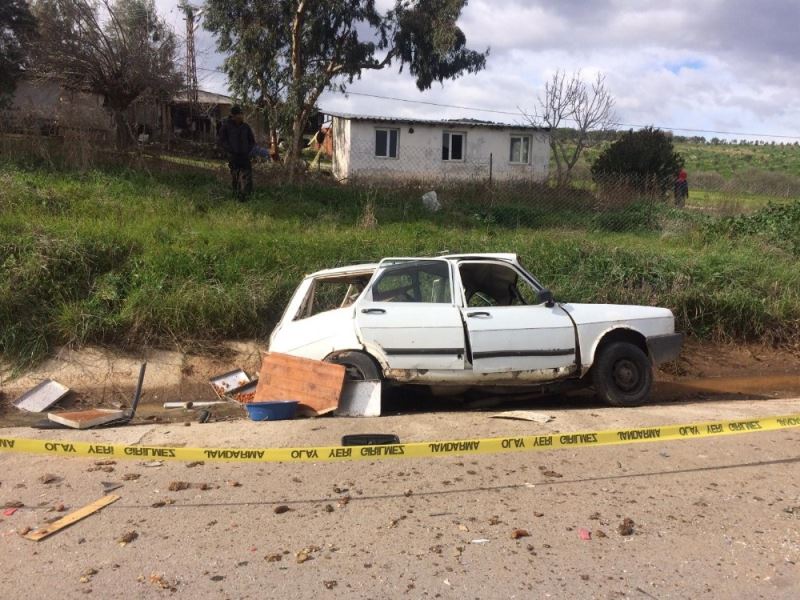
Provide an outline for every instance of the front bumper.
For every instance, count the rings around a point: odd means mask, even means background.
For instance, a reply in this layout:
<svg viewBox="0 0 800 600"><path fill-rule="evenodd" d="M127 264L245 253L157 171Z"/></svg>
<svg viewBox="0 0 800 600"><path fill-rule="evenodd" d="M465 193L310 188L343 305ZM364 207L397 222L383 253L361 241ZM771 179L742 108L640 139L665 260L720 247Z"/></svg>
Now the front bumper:
<svg viewBox="0 0 800 600"><path fill-rule="evenodd" d="M646 340L649 354L652 364L655 365L674 360L679 356L682 347L684 336L680 333L675 333L671 334L647 337Z"/></svg>

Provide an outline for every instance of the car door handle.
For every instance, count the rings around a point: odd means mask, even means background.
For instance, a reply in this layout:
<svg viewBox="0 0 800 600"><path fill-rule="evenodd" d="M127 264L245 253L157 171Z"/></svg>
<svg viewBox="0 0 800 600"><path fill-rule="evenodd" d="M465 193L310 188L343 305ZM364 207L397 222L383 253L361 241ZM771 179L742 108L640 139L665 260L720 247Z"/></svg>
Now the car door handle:
<svg viewBox="0 0 800 600"><path fill-rule="evenodd" d="M364 308L360 310L364 314L385 314L386 312L384 309L380 308Z"/></svg>
<svg viewBox="0 0 800 600"><path fill-rule="evenodd" d="M491 316L492 315L488 312L483 311L479 311L477 312L473 312L467 313L467 316L471 318L479 317L483 317L490 318Z"/></svg>

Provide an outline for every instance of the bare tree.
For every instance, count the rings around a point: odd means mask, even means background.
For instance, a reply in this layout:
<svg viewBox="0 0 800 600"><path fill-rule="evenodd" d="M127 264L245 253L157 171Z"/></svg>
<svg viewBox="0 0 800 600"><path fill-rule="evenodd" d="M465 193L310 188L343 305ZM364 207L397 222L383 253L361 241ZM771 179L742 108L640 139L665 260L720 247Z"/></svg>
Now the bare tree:
<svg viewBox="0 0 800 600"><path fill-rule="evenodd" d="M165 99L170 97L181 87L182 79L176 64L176 41L174 33L166 22L157 14L153 0L37 0L33 8L39 23L40 41L35 59L36 75L59 80L67 88L89 91L101 95L116 129L118 145L126 145L133 137L126 115L128 107L137 99L148 93Z"/></svg>
<svg viewBox="0 0 800 600"><path fill-rule="evenodd" d="M579 71L569 75L559 69L545 85L544 94L537 98L537 105L533 114L523 113L526 119L534 126L550 128L550 145L556 168L557 185L562 186L567 184L571 181L572 170L577 163L584 149L590 144L590 132L607 128L613 123L615 102L605 85L605 76L599 73L593 82L588 83L583 80Z"/></svg>

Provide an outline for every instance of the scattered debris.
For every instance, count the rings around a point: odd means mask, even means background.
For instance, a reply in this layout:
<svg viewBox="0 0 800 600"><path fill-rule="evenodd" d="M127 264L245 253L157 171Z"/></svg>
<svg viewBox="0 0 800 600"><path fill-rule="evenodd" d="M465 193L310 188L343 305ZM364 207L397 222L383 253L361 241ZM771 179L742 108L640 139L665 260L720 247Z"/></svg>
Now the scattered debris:
<svg viewBox="0 0 800 600"><path fill-rule="evenodd" d="M351 382L346 382L343 388L335 414L338 416L365 417L380 416L381 412L381 403L382 385L380 381L353 381Z"/></svg>
<svg viewBox="0 0 800 600"><path fill-rule="evenodd" d="M6 517L14 515L18 509L19 508L13 507L9 507L11 508L6 508L3 512L3 516L7 516Z"/></svg>
<svg viewBox="0 0 800 600"><path fill-rule="evenodd" d="M601 516L599 512L594 512L589 516L589 520L600 520Z"/></svg>
<svg viewBox="0 0 800 600"><path fill-rule="evenodd" d="M284 556L280 553L274 553L266 556L265 559L268 562L280 562Z"/></svg>
<svg viewBox="0 0 800 600"><path fill-rule="evenodd" d="M170 491L180 491L188 489L192 486L189 482L181 481L173 481L169 484L168 489Z"/></svg>
<svg viewBox="0 0 800 600"><path fill-rule="evenodd" d="M334 507L330 504L326 504L325 507L325 511L329 513L335 512L334 511Z"/></svg>
<svg viewBox="0 0 800 600"><path fill-rule="evenodd" d="M543 517L544 515L544 513L538 512L534 512L533 515L534 517L539 518Z"/></svg>
<svg viewBox="0 0 800 600"><path fill-rule="evenodd" d="M141 476L139 473L127 473L122 476L123 481L134 481L138 480Z"/></svg>
<svg viewBox="0 0 800 600"><path fill-rule="evenodd" d="M629 518L625 518L622 523L618 527L618 531L620 535L625 536L631 536L634 532L634 521Z"/></svg>
<svg viewBox="0 0 800 600"><path fill-rule="evenodd" d="M204 466L206 462L202 461L191 461L186 464L186 468L191 468L199 466Z"/></svg>
<svg viewBox="0 0 800 600"><path fill-rule="evenodd" d="M299 401L301 412L306 415L315 416L333 412L338 406L346 371L345 366L336 364L277 353L264 354L259 380L254 399L257 403L291 399Z"/></svg>
<svg viewBox="0 0 800 600"><path fill-rule="evenodd" d="M176 591L176 587L169 582L162 574L155 573L151 573L148 579L150 584L157 586L163 589L167 589L171 591Z"/></svg>
<svg viewBox="0 0 800 600"><path fill-rule="evenodd" d="M395 434L350 434L342 437L341 442L341 446L357 446L380 445L385 445L400 444L399 436Z"/></svg>
<svg viewBox="0 0 800 600"><path fill-rule="evenodd" d="M326 581L323 581L323 584L326 589L331 590L335 588L338 584L339 583L335 580L330 580Z"/></svg>
<svg viewBox="0 0 800 600"><path fill-rule="evenodd" d="M312 554L320 551L320 547L315 545L311 545L311 546L304 548L295 554L296 563L301 564L312 559Z"/></svg>
<svg viewBox="0 0 800 600"><path fill-rule="evenodd" d="M8 509L13 508L15 509L24 507L25 505L23 502L19 501L8 501L4 503L3 508Z"/></svg>
<svg viewBox="0 0 800 600"><path fill-rule="evenodd" d="M185 409L202 408L229 403L224 400L219 400L217 401L203 401L195 402L191 401L183 402L167 402L163 403L163 409Z"/></svg>
<svg viewBox="0 0 800 600"><path fill-rule="evenodd" d="M24 536L31 531L32 527L26 526L21 528L17 532L20 536Z"/></svg>
<svg viewBox="0 0 800 600"><path fill-rule="evenodd" d="M164 461L146 461L148 462L139 463L142 464L140 465L145 467L152 468L162 467L164 463L162 462Z"/></svg>
<svg viewBox="0 0 800 600"><path fill-rule="evenodd" d="M579 528L578 532L580 539L585 541L589 541L593 538L590 530L583 528Z"/></svg>
<svg viewBox="0 0 800 600"><path fill-rule="evenodd" d="M438 212L442 207L441 203L438 199L437 192L432 190L423 194L421 198L422 203L424 207L428 210L432 212Z"/></svg>
<svg viewBox="0 0 800 600"><path fill-rule="evenodd" d="M89 583L94 575L95 575L99 572L93 568L89 568L82 573L79 579L79 583Z"/></svg>
<svg viewBox="0 0 800 600"><path fill-rule="evenodd" d="M222 581L226 578L224 576L220 575L215 575L211 577L210 576L210 580L216 582Z"/></svg>
<svg viewBox="0 0 800 600"><path fill-rule="evenodd" d="M480 538L478 539L474 539L469 543L476 544L485 544L489 542L491 540L484 538Z"/></svg>
<svg viewBox="0 0 800 600"><path fill-rule="evenodd" d="M550 470L545 467L540 467L540 471L541 471L543 476L549 478L562 478L563 476L564 475L553 470Z"/></svg>
<svg viewBox="0 0 800 600"><path fill-rule="evenodd" d="M158 501L155 502L150 506L154 508L159 508L164 506L167 505L171 505L175 503L175 500L171 498L165 498L165 499ZM213 522L209 525L213 525L217 522Z"/></svg>
<svg viewBox="0 0 800 600"><path fill-rule="evenodd" d="M597 529L593 532L593 536L596 538L606 538L608 537L606 533L603 530Z"/></svg>
<svg viewBox="0 0 800 600"><path fill-rule="evenodd" d="M491 415L490 418L494 418L529 421L544 424L554 420L554 417L545 413L523 410L516 410L514 411L507 411Z"/></svg>
<svg viewBox="0 0 800 600"><path fill-rule="evenodd" d="M48 484L60 481L60 477L56 475L47 473L39 477L39 481L44 484Z"/></svg>
<svg viewBox="0 0 800 600"><path fill-rule="evenodd" d="M39 541L83 519L100 510L106 506L120 499L120 496L114 495L107 495L84 507L57 520L48 526L28 533L25 538L35 541Z"/></svg>
<svg viewBox="0 0 800 600"><path fill-rule="evenodd" d="M465 532L469 532L469 528L465 525L463 524L459 524L458 527L459 531Z"/></svg>
<svg viewBox="0 0 800 600"><path fill-rule="evenodd" d="M116 540L122 547L134 541L139 536L138 532L132 530L124 533Z"/></svg>
<svg viewBox="0 0 800 600"><path fill-rule="evenodd" d="M103 491L106 494L119 488L123 487L123 484L118 482L111 482L104 481L100 483L102 484Z"/></svg>
<svg viewBox="0 0 800 600"><path fill-rule="evenodd" d="M497 525L501 523L499 516L495 515L489 518L489 525Z"/></svg>
<svg viewBox="0 0 800 600"><path fill-rule="evenodd" d="M528 537L531 535L530 534L527 530L523 529L514 529L511 534L511 539L518 539L524 537Z"/></svg>
<svg viewBox="0 0 800 600"><path fill-rule="evenodd" d="M229 372L213 377L209 381L217 396L222 400L227 393L242 387L250 383L251 379L243 369L236 369Z"/></svg>
<svg viewBox="0 0 800 600"><path fill-rule="evenodd" d="M51 379L46 379L26 392L16 400L13 404L19 409L31 412L36 412L40 413L45 411L64 397L70 392L69 388Z"/></svg>
<svg viewBox="0 0 800 600"><path fill-rule="evenodd" d="M53 422L61 424L74 429L88 429L114 421L123 417L126 412L116 409L90 409L83 411L77 411L57 413L48 413L48 419Z"/></svg>
<svg viewBox="0 0 800 600"><path fill-rule="evenodd" d="M338 504L339 507L343 507L347 505L350 501L351 499L352 498L348 495L339 499Z"/></svg>
<svg viewBox="0 0 800 600"><path fill-rule="evenodd" d="M110 465L99 465L95 464L97 465L87 468L87 472L93 472L100 471L108 473L114 472L115 468Z"/></svg>
<svg viewBox="0 0 800 600"><path fill-rule="evenodd" d="M277 514L282 514L290 511L291 510L289 506L285 505L279 505L274 508L274 513Z"/></svg>
<svg viewBox="0 0 800 600"><path fill-rule="evenodd" d="M239 481L233 480L227 480L226 483L229 487L241 487L242 485Z"/></svg>
<svg viewBox="0 0 800 600"><path fill-rule="evenodd" d="M795 517L800 518L800 506L794 506L790 507L783 508L783 512L794 515Z"/></svg>

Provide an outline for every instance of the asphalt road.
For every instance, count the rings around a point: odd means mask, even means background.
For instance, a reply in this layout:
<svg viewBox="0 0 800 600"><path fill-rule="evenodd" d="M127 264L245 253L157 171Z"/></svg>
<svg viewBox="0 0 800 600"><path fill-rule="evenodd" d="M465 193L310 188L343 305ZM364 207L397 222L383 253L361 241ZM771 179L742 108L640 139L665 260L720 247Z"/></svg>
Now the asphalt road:
<svg viewBox="0 0 800 600"><path fill-rule="evenodd" d="M0 454L0 502L25 504L0 522L3 568L0 572L0 598L315 598L800 598L800 429L717 438L535 453L348 463L263 464L177 463L149 466L136 459L98 466L92 459ZM35 432L43 438L196 446L276 446L337 444L342 433L391 432L408 441L576 431L799 413L800 399L669 404L632 409L608 409L597 406L537 407L556 418L547 424L489 419L490 412L445 412L399 415L378 419L325 419L272 423L229 422L187 426L177 423L88 432ZM18 533L101 498L103 481L122 483L120 501L39 543L22 538ZM0 429L0 437L35 437L30 428ZM191 487L173 492L175 482L187 482Z"/></svg>

